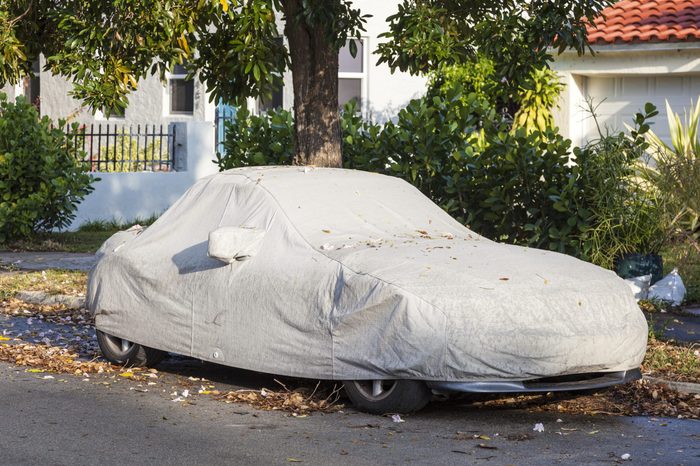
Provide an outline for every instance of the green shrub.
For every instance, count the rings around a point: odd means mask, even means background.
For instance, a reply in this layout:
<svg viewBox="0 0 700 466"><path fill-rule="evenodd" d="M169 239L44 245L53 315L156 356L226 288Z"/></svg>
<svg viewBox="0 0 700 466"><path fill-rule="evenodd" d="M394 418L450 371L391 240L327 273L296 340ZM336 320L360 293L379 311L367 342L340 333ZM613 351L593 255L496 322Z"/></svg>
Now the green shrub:
<svg viewBox="0 0 700 466"><path fill-rule="evenodd" d="M237 111L234 121L226 122L226 138L224 144L225 155L217 153L217 162L221 170L244 166L284 165L292 163L294 155L294 139L293 118L291 112L284 110L271 110L261 115L252 115L244 106Z"/></svg>
<svg viewBox="0 0 700 466"><path fill-rule="evenodd" d="M557 104L561 92L564 86L560 81L559 75L551 69L545 68L533 69L519 87L517 99L520 107L514 116L514 126L524 128L529 132L536 130L544 132L554 127L554 117L552 111Z"/></svg>
<svg viewBox="0 0 700 466"><path fill-rule="evenodd" d="M667 228L663 219L665 205L658 189L643 180L639 172L639 162L648 146L645 136L649 130L649 119L658 114L653 104L647 104L644 111L636 114L628 135L622 132L613 133L598 127L599 138L591 141L584 147L575 149L574 154L582 176L580 183L583 195L582 203L590 213L589 226L582 235L583 256L599 265L611 268L616 258L628 253L654 254L659 252L667 238ZM595 121L595 115L591 102L589 104Z"/></svg>
<svg viewBox="0 0 700 466"><path fill-rule="evenodd" d="M483 105L493 109L497 109L506 106L510 97L507 93L508 89L496 75L495 66L492 60L482 57L478 57L471 62L463 64L444 66L437 72L431 73L426 94L429 99L438 96L445 96L457 89L461 89L460 98L463 104L471 93L478 97Z"/></svg>
<svg viewBox="0 0 700 466"><path fill-rule="evenodd" d="M667 202L667 220L671 227L682 237L698 245L700 241L700 137L698 132L700 128L700 98L697 103L682 122L680 115L674 112L668 103L666 103L671 144L667 144L651 131L645 135L649 146L649 159L643 167L643 176L663 194Z"/></svg>
<svg viewBox="0 0 700 466"><path fill-rule="evenodd" d="M66 124L61 121L55 128L47 117L40 119L35 108L20 96L15 103L8 102L5 94L0 94L0 243L28 237L35 232L67 227L73 219L77 204L94 189L90 186L93 179L84 169L74 156L76 149L61 128Z"/></svg>

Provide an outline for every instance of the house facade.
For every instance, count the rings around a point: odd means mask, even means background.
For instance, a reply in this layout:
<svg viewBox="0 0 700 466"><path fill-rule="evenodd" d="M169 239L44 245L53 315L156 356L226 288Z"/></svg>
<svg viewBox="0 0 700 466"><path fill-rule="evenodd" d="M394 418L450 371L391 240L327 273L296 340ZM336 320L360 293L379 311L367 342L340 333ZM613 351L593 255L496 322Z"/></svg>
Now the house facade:
<svg viewBox="0 0 700 466"><path fill-rule="evenodd" d="M700 0L622 0L603 11L601 16L588 28L588 41L595 53L579 56L574 52L566 52L556 58L552 66L562 77L565 87L555 119L561 133L572 140L576 146L598 137L598 124L602 130L624 130L624 123L631 124L633 116L649 101L658 107L660 115L655 118L654 131L663 138L668 138L665 100L677 112L690 106L691 100L695 102L700 98ZM597 116L597 124L588 110L587 101L591 101Z"/></svg>
<svg viewBox="0 0 700 466"><path fill-rule="evenodd" d="M34 65L36 76L25 80L17 86L6 86L3 90L11 99L22 94L39 107L40 113L54 119L70 117L74 121L87 124L146 125L167 125L172 122L191 121L217 122L217 113L228 116L232 113L231 109L210 100L204 84L197 80L186 82L184 69L177 67L167 76L166 82L162 82L156 75L139 81L137 90L129 96L129 104L123 115L107 118L98 111L94 114L79 101L70 97L71 83L65 79L43 71L44 59ZM426 78L399 72L392 74L387 65L376 65L378 57L373 53L379 41L379 35L387 30L386 18L397 11L399 1L378 2L370 0L356 0L355 3L363 13L372 15L369 19L359 45L357 57L351 57L347 47L340 51L339 88L340 105L353 98L359 100L364 116L384 120L394 115L411 100L425 92ZM293 107L292 78L288 71L282 78L283 86L269 101L251 99L248 103L253 112L274 106L288 108ZM281 36L283 25L280 19L279 28Z"/></svg>
<svg viewBox="0 0 700 466"><path fill-rule="evenodd" d="M215 105L210 103L204 85L198 81L186 81L184 69L178 66L167 77L166 82L161 82L158 77L152 76L139 81L137 90L129 95L129 104L123 115L106 117L99 111L94 114L78 100L69 96L73 85L64 78L43 70L44 58L34 64L35 76L26 78L17 86L6 86L3 90L11 99L22 94L38 107L41 115L45 115L54 120L69 118L73 121L88 124L122 124L129 125L162 124L167 127L168 123L178 121L214 121Z"/></svg>

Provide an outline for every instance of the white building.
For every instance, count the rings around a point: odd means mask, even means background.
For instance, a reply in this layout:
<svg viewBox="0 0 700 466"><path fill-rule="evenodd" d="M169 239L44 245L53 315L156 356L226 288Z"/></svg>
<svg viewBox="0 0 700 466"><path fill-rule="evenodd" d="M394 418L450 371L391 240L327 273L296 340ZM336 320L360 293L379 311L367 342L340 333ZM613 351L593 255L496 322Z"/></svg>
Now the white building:
<svg viewBox="0 0 700 466"><path fill-rule="evenodd" d="M600 124L613 130L624 130L624 123L631 124L633 116L648 102L654 103L661 113L655 119L654 131L662 137L668 138L665 101L669 102L676 113L700 99L700 0L622 0L605 10L588 32L589 42L596 53L579 57L575 52L566 52L555 59L553 66L562 76L566 87L562 96L560 108L555 118L562 134L572 140L575 146L596 138L598 133L594 122L586 108L586 100L591 99L598 105L596 113Z"/></svg>
<svg viewBox="0 0 700 466"><path fill-rule="evenodd" d="M210 102L204 85L200 81L188 82L181 67L176 67L163 84L156 75L138 82L138 89L129 96L129 104L124 115L107 119L99 111L94 115L78 101L70 97L71 83L64 78L53 76L48 72L40 70L44 63L43 57L35 66L36 78L28 78L20 85L3 89L12 98L19 95L24 95L39 106L41 114L54 119L72 117L73 121L89 124L165 124L177 121L198 121L215 122L217 107L217 102ZM352 58L347 49L340 51L339 96L341 105L353 97L358 99L366 116L382 120L393 116L413 98L421 95L425 91L426 79L399 72L392 74L386 65L376 66L378 57L373 53L379 41L378 35L387 31L386 18L397 11L398 0L380 2L369 0L355 0L356 4L364 14L370 14L366 27L367 32L363 34L357 57ZM252 101L249 104L255 112L257 107L273 105L291 108L293 104L291 73L287 72L283 76L284 87L267 103Z"/></svg>

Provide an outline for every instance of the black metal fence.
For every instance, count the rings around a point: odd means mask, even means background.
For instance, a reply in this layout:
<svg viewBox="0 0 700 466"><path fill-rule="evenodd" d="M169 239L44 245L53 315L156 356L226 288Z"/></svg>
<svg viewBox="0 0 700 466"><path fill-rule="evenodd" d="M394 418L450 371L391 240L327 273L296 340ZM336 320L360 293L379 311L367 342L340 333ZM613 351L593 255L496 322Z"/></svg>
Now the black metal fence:
<svg viewBox="0 0 700 466"><path fill-rule="evenodd" d="M175 125L165 126L152 124L138 125L94 124L81 125L76 128L68 128L66 132L73 140L76 153L80 154L80 158L87 163L90 172L127 172L150 171L173 171L176 142L176 134Z"/></svg>

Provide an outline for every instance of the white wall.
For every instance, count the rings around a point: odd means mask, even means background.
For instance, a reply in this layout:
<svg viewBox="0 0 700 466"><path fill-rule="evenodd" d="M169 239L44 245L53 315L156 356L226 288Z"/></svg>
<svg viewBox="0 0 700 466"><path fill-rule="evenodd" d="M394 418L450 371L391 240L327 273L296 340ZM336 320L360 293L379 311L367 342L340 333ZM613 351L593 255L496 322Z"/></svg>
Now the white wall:
<svg viewBox="0 0 700 466"><path fill-rule="evenodd" d="M586 97L593 97L598 104L604 98L608 99L599 109L605 122L618 126L622 120L629 123L630 117L644 106L647 101L652 101L658 108L661 114L655 118L656 125L654 129L663 134L666 129L665 102L667 98L677 111L683 110L679 106L690 104L691 99L697 102L700 77L700 43L676 44L647 44L600 46L593 49L597 52L593 57L589 54L580 57L572 52L561 54L552 64L552 68L559 72L565 85L555 116L555 122L563 136L571 139L574 145L583 145L595 132L594 123L586 109ZM613 88L604 91L605 83L612 84Z"/></svg>
<svg viewBox="0 0 700 466"><path fill-rule="evenodd" d="M361 9L363 14L372 14L366 25L366 33L370 52L368 74L368 97L369 117L379 121L384 121L393 117L412 99L422 96L426 92L427 78L423 76L415 76L398 71L392 74L387 64L376 65L379 58L375 53L377 46L381 41L378 36L388 31L388 25L386 18L398 12L398 1L356 0L352 3Z"/></svg>
<svg viewBox="0 0 700 466"><path fill-rule="evenodd" d="M69 229L75 229L88 220L118 220L127 221L139 218L146 218L154 214L160 214L173 204L197 179L218 172L218 167L213 163L214 145L214 133L213 124L208 122L188 122L180 125L177 130L179 147L176 151L176 165L182 167L186 171L168 172L105 173L93 173L102 180L94 183L95 190L79 204L76 216Z"/></svg>

